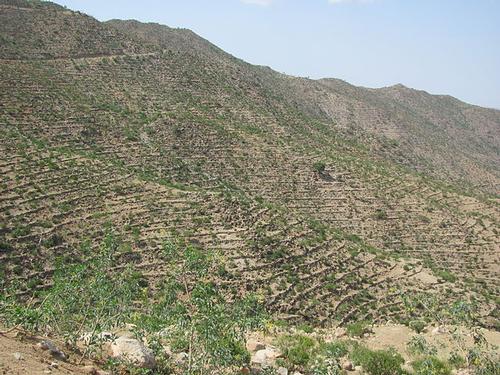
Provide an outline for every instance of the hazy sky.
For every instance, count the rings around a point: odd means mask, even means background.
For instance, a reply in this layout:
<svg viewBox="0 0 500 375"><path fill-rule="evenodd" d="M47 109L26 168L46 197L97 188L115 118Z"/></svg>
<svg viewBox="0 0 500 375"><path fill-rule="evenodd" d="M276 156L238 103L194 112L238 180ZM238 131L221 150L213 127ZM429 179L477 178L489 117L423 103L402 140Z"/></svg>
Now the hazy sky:
<svg viewBox="0 0 500 375"><path fill-rule="evenodd" d="M251 63L269 66L278 71L300 76L341 78L353 84L371 87L381 87L397 83L439 94L449 94L471 103L500 109L500 0L140 0L55 0L60 4L85 12L103 21L113 18L135 19L191 29L228 52Z"/></svg>

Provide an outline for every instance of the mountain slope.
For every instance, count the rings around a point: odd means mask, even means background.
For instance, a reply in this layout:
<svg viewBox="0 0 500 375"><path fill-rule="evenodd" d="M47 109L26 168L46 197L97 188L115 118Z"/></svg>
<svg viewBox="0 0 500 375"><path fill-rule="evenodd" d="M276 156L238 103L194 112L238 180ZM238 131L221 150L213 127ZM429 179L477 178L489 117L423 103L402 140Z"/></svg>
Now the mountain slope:
<svg viewBox="0 0 500 375"><path fill-rule="evenodd" d="M101 23L91 18L43 3L39 7L12 7L12 2L0 2L2 17L14 20L0 24L2 38L15 38L17 47L3 52L0 72L1 165L2 272L5 276L5 290L27 299L37 290L49 288L57 262L84 262L97 251L110 229L120 235L118 269L132 265L153 296L168 268L161 252L166 242L176 239L218 254L222 269L212 279L229 295L236 296L255 291L274 313L319 324L366 319L378 321L393 319L408 322L415 313L407 309L409 299L429 294L446 305L465 297L477 304L482 325L499 324L495 301L499 286L498 207L497 199L479 191L464 193L464 189L415 171L431 172L449 183L467 166L470 183L491 189L498 181L498 164L494 165L498 113L400 88L369 90L330 80L313 81L287 76L237 60L188 31L130 21ZM42 56L38 45L28 43L31 32L44 28L50 53ZM52 26L69 21L76 32L61 38ZM463 129L455 126L461 114L454 110L467 111L471 124ZM429 121L441 121L451 121L435 136ZM26 27L19 35L11 32L21 18ZM453 115L440 117L443 104Z"/></svg>

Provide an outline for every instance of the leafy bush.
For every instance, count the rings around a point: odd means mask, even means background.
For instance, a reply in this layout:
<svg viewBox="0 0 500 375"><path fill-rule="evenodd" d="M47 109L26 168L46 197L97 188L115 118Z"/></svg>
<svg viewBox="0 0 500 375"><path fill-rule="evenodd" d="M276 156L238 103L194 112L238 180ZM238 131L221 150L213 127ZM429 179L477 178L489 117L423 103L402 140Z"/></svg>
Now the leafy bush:
<svg viewBox="0 0 500 375"><path fill-rule="evenodd" d="M496 375L500 374L500 362L498 359L498 354L497 352L498 348L489 348L493 350L488 350L484 347L482 348L476 347L469 350L467 354L467 362L474 367L474 375Z"/></svg>
<svg viewBox="0 0 500 375"><path fill-rule="evenodd" d="M278 345L282 351L289 363L295 366L302 367L304 368L308 366L317 348L317 344L316 340L307 336L301 335L286 335L280 337L278 341Z"/></svg>
<svg viewBox="0 0 500 375"><path fill-rule="evenodd" d="M385 220L389 217L388 216L386 211L381 209L377 209L375 213L375 218L378 220Z"/></svg>
<svg viewBox="0 0 500 375"><path fill-rule="evenodd" d="M339 363L339 359L348 353L348 347L346 343L342 342L332 342L326 343L304 335L286 335L278 338L278 345L283 352L286 359L284 366L290 368L294 367L315 375L335 375L343 373Z"/></svg>
<svg viewBox="0 0 500 375"><path fill-rule="evenodd" d="M424 337L420 335L416 335L410 339L410 340L407 344L407 349L410 354L417 355L437 355L437 348L429 344Z"/></svg>
<svg viewBox="0 0 500 375"><path fill-rule="evenodd" d="M320 161L313 163L313 168L317 173L322 174L324 173L326 168L326 164L324 162Z"/></svg>
<svg viewBox="0 0 500 375"><path fill-rule="evenodd" d="M466 362L465 358L458 353L456 352L452 352L449 357L448 361L450 365L457 369L462 368L466 366Z"/></svg>
<svg viewBox="0 0 500 375"><path fill-rule="evenodd" d="M312 365L310 373L313 375L343 375L344 373L342 370L340 365L336 359L318 357Z"/></svg>
<svg viewBox="0 0 500 375"><path fill-rule="evenodd" d="M426 326L426 322L421 320L414 320L409 323L409 327L416 332L420 334L421 333L425 330Z"/></svg>
<svg viewBox="0 0 500 375"><path fill-rule="evenodd" d="M400 354L393 350L383 350L373 351L365 347L359 345L355 345L350 355L351 359L355 365L361 365L368 374L375 375L399 375L403 373L401 366L404 362L404 360Z"/></svg>
<svg viewBox="0 0 500 375"><path fill-rule="evenodd" d="M451 375L451 369L447 365L447 364L432 355L431 357L427 357L413 362L412 365L416 375Z"/></svg>
<svg viewBox="0 0 500 375"><path fill-rule="evenodd" d="M441 278L442 279L447 282L454 283L457 279L457 277L452 273L446 270L440 270L435 272L437 277Z"/></svg>
<svg viewBox="0 0 500 375"><path fill-rule="evenodd" d="M339 341L335 341L337 342L321 343L320 346L319 352L324 356L328 358L333 358L338 359L348 354L348 348L346 343Z"/></svg>
<svg viewBox="0 0 500 375"><path fill-rule="evenodd" d="M310 325L306 324L301 324L296 328L300 330L301 330L306 333L311 333L315 330Z"/></svg>
<svg viewBox="0 0 500 375"><path fill-rule="evenodd" d="M351 337L362 337L364 334L369 332L369 322L363 321L359 321L354 323L353 323L346 326L346 330L347 334Z"/></svg>
<svg viewBox="0 0 500 375"><path fill-rule="evenodd" d="M160 284L154 301L149 297L143 277L130 267L116 271L115 256L120 247L120 240L112 233L108 233L95 256L82 263L70 264L58 262L51 287L40 296L40 303L28 306L11 298L0 297L0 319L9 325L19 325L32 331L39 331L65 338L69 342L75 342L83 333L91 333L90 341L94 344L83 355L89 355L100 348L98 337L101 332L132 322L136 328L134 332L139 339L146 339L160 360L164 357L164 350L156 333L166 330L169 334L168 344L174 349L186 351L190 358L188 372L193 373L203 369L208 373L218 373L220 368L233 365L240 366L248 362L250 357L244 346L245 333L262 327L266 314L257 299L251 296L229 303L208 276L214 274L217 266L212 253L192 247L182 248L171 243L165 243L163 255L169 264L169 273ZM165 368L156 369L161 374L169 367L165 362Z"/></svg>

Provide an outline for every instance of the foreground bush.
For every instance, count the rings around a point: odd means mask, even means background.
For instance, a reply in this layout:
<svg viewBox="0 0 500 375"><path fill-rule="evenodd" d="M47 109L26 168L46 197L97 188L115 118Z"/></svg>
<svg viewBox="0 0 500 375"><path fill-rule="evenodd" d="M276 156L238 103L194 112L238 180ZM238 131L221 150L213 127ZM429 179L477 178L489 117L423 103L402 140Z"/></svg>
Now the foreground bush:
<svg viewBox="0 0 500 375"><path fill-rule="evenodd" d="M164 373L169 366L165 357L164 344L187 353L189 359L182 370L191 374L203 373L218 373L220 367L240 366L249 362L249 354L245 348L244 336L247 331L260 328L264 321L264 312L255 298L251 297L229 303L221 292L209 278L215 266L213 254L194 247L165 243L163 256L169 264L169 274L165 276L154 296L149 295L146 279L130 268L119 268L115 261L120 241L111 231L96 253L83 264L67 264L59 262L53 278L53 285L39 296L34 304L24 304L12 297L0 296L0 318L6 325L18 325L29 330L58 336L74 344L82 334L90 334L88 350L83 355L88 356L101 347L98 338L101 332L130 323L134 324L137 338L148 343L157 356L162 368L155 369L155 373Z"/></svg>
<svg viewBox="0 0 500 375"><path fill-rule="evenodd" d="M368 374L375 375L398 375L403 373L401 366L404 362L402 356L393 350L381 350L373 351L360 345L355 345L350 355L351 359L356 366L361 365Z"/></svg>
<svg viewBox="0 0 500 375"><path fill-rule="evenodd" d="M414 369L416 375L451 375L451 370L447 364L432 355L431 357L424 358L416 361L411 364Z"/></svg>

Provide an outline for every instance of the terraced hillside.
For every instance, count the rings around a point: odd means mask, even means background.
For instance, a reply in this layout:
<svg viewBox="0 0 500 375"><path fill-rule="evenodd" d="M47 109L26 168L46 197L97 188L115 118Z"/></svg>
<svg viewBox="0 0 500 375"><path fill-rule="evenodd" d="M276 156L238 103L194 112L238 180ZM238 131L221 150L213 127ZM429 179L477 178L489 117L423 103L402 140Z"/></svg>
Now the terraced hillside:
<svg viewBox="0 0 500 375"><path fill-rule="evenodd" d="M116 268L132 265L153 297L169 266L162 253L169 240L180 239L199 248L216 252L221 267L211 278L232 298L254 291L278 316L325 325L361 320L406 322L416 316L414 307L421 298L432 298L445 305L464 298L476 304L482 325L498 326L499 226L498 187L499 112L473 107L448 98L437 98L404 88L368 90L333 81L313 81L285 76L266 68L253 66L226 54L190 32L131 22L100 22L51 4L12 1L0 1L0 36L4 42L0 50L1 228L2 289L27 301L51 285L55 264L84 262L91 258L111 229L121 237ZM464 188L453 183L466 171L465 181L485 189ZM44 48L30 37L39 29L44 29ZM62 24L69 24L71 33L56 32ZM417 316L432 315L421 306Z"/></svg>

